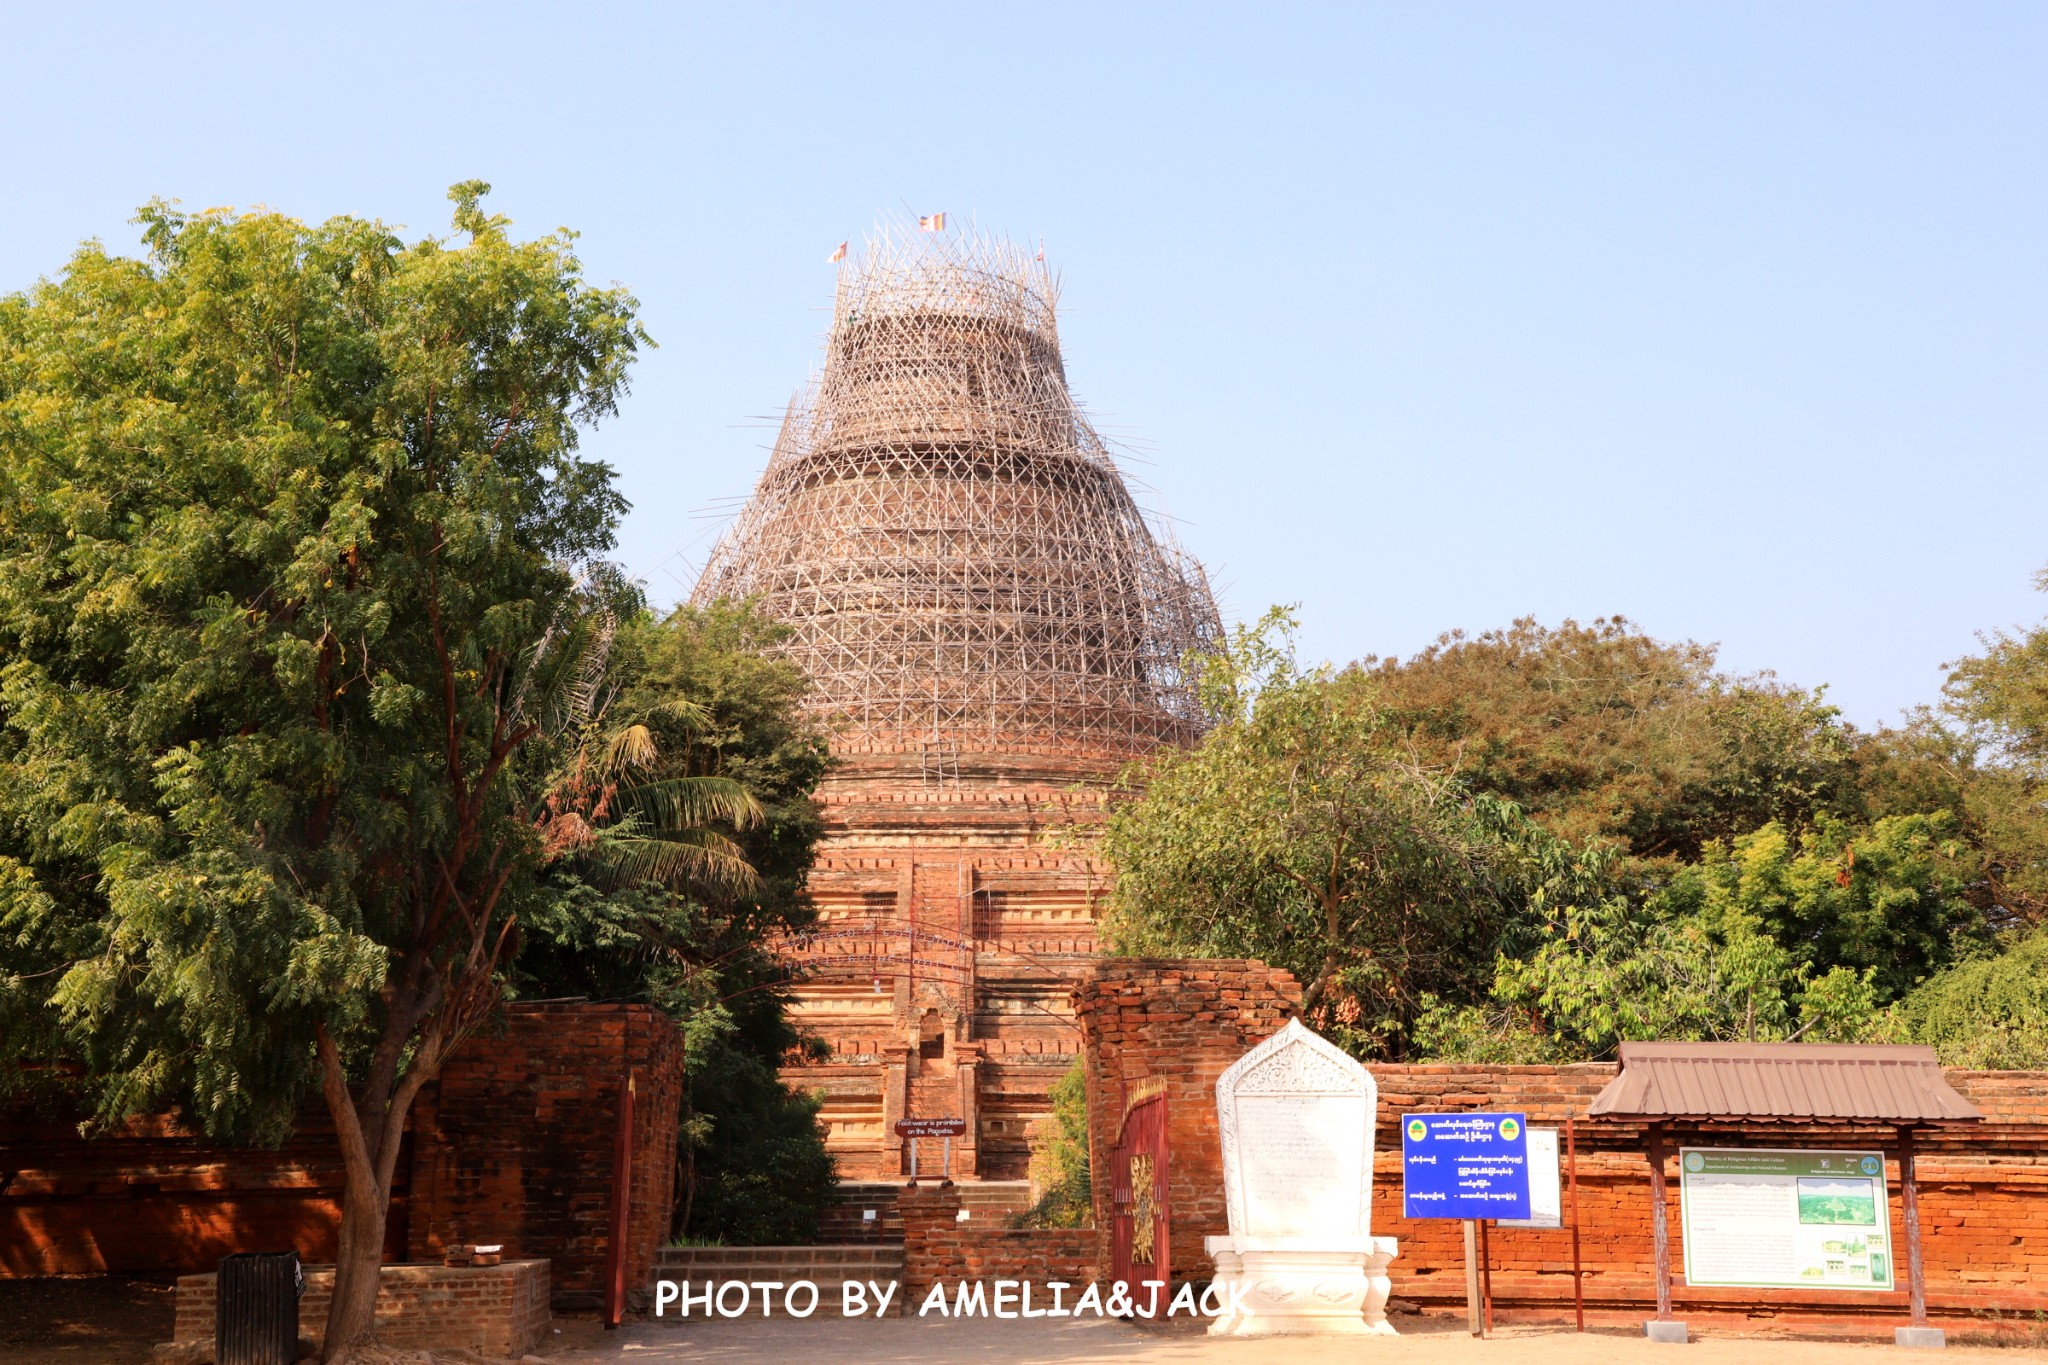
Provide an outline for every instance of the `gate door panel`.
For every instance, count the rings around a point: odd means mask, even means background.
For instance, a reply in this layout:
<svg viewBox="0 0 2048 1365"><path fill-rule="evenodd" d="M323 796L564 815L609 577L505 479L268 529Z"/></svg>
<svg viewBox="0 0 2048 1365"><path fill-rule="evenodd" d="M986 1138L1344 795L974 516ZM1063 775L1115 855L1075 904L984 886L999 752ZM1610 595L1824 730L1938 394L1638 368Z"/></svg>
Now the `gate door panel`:
<svg viewBox="0 0 2048 1365"><path fill-rule="evenodd" d="M1129 1102L1112 1159L1113 1202L1112 1279L1125 1282L1135 1302L1152 1307L1142 1282L1151 1280L1170 1285L1170 1226L1167 1106L1163 1088L1140 1083ZM1160 1290L1159 1310L1164 1311L1166 1290Z"/></svg>

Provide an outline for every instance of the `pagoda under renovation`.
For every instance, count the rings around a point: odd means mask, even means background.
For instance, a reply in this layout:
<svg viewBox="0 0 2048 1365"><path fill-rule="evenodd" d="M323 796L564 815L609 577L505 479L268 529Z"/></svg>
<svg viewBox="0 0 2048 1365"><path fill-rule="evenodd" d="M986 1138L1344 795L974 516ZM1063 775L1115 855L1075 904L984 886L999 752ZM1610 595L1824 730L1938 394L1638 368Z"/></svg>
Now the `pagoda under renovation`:
<svg viewBox="0 0 2048 1365"><path fill-rule="evenodd" d="M1069 391L1056 326L1057 281L1031 252L997 240L885 228L841 271L823 368L790 407L757 490L712 553L693 599L750 598L793 632L782 648L812 679L811 703L830 725L836 765L818 792L827 828L812 882L820 929L788 950L803 967L797 1021L830 1046L829 1061L791 1069L790 1080L825 1095L824 1121L844 1179L897 1176L908 1164L893 1124L901 1117L963 1117L952 1165L957 1176L1015 1180L1026 1172L1028 1124L1049 1112L1047 1093L1079 1049L1068 1000L1071 979L1095 948L1095 919L1109 873L1089 852L1112 780L1123 765L1162 744L1190 742L1204 726L1184 660L1217 642L1219 618L1202 570L1146 517Z"/></svg>

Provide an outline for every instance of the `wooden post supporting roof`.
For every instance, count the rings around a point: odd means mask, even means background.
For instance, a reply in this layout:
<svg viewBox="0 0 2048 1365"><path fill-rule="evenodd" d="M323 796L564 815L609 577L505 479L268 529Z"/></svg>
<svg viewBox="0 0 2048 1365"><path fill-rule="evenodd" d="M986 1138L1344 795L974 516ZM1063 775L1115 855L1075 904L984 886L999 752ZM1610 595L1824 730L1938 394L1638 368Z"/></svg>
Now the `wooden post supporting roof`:
<svg viewBox="0 0 2048 1365"><path fill-rule="evenodd" d="M1903 1214L1907 1246L1911 1320L1914 1326L1925 1326L1927 1322L1926 1302L1917 1189L1914 1130L1909 1124L1898 1128L1900 1172Z"/></svg>
<svg viewBox="0 0 2048 1365"><path fill-rule="evenodd" d="M1782 1123L1795 1131L1803 1125L1891 1127L1898 1136L1912 1326L1896 1333L1902 1345L1938 1345L1940 1331L1928 1328L1915 1168L1914 1130L1925 1125L1980 1123L1984 1115L1948 1084L1932 1047L1882 1045L1694 1043L1622 1043L1619 1071L1588 1108L1593 1120L1646 1124L1651 1168L1659 1323L1671 1321L1669 1242L1664 1169L1672 1126L1710 1133L1717 1124ZM1659 1339L1683 1340L1683 1328Z"/></svg>
<svg viewBox="0 0 2048 1365"><path fill-rule="evenodd" d="M1655 1278L1657 1301L1657 1321L1672 1321L1671 1301L1670 1244L1668 1222L1667 1193L1664 1165L1668 1150L1661 1125L1652 1125L1647 1146L1647 1158L1650 1166Z"/></svg>

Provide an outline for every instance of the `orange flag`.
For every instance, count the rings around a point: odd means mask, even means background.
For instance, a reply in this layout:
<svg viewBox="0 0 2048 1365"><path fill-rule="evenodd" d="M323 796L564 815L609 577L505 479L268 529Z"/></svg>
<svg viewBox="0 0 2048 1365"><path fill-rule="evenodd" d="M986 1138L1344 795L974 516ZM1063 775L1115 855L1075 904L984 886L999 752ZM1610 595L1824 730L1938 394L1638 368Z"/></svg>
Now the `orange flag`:
<svg viewBox="0 0 2048 1365"><path fill-rule="evenodd" d="M833 251L828 258L828 263L837 263L846 257L848 250L848 242L842 241Z"/></svg>
<svg viewBox="0 0 2048 1365"><path fill-rule="evenodd" d="M942 232L945 228L946 212L941 212L936 214L919 217L919 230L930 232Z"/></svg>

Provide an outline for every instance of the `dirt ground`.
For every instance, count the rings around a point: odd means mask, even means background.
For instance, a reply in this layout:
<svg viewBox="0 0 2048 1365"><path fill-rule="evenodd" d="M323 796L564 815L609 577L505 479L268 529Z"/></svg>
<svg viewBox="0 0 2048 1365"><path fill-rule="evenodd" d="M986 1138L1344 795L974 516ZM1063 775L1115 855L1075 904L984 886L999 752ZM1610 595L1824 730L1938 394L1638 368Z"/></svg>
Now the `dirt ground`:
<svg viewBox="0 0 2048 1365"><path fill-rule="evenodd" d="M1698 1331L1689 1347L1652 1346L1635 1330L1604 1329L1581 1336L1555 1327L1505 1327L1484 1341L1469 1337L1458 1319L1398 1317L1399 1337L1219 1340L1184 1331L1170 1335L1141 1331L1114 1321L884 1320L752 1320L632 1323L613 1333L588 1320L558 1318L537 1355L546 1365L809 1365L1268 1365L1356 1365L1364 1359L1414 1365L1857 1365L1879 1365L1904 1355L1887 1342L1765 1338ZM152 1365L151 1346L171 1336L173 1316L171 1277L127 1276L68 1280L0 1280L0 1365ZM1994 1347L1958 1344L1933 1359L1955 1362L2048 1361L2048 1343ZM475 1356L437 1353L437 1365L475 1365ZM389 1365L406 1358L429 1365L419 1353L390 1352Z"/></svg>
<svg viewBox="0 0 2048 1365"><path fill-rule="evenodd" d="M1364 1361L1397 1361L1405 1365L1685 1365L1877 1365L1906 1355L1888 1342L1836 1342L1832 1340L1767 1340L1753 1336L1697 1336L1689 1347L1652 1346L1638 1331L1616 1328L1581 1335L1557 1328L1506 1328L1478 1341L1453 1320L1400 1318L1401 1336L1326 1336L1285 1340L1234 1340L1189 1334L1163 1336L1111 1322L1004 1322L979 1317L962 1322L893 1318L879 1322L697 1322L693 1324L638 1324L613 1333L612 1340L579 1340L550 1352L563 1365L736 1365L741 1361L826 1361L831 1365L1266 1365L1359 1365ZM1941 1361L2048 1361L2048 1349L1974 1349L1949 1347Z"/></svg>
<svg viewBox="0 0 2048 1365"><path fill-rule="evenodd" d="M152 1344L170 1339L174 1318L174 1277L165 1275L46 1279L0 1279L0 1361L10 1365L143 1365L151 1359Z"/></svg>
<svg viewBox="0 0 2048 1365"><path fill-rule="evenodd" d="M1508 1328L1476 1341L1455 1320L1404 1318L1396 1338L1211 1339L1201 1335L1160 1336L1113 1322L920 1321L914 1318L871 1322L737 1321L630 1325L606 1339L585 1338L544 1349L562 1365L661 1365L818 1361L837 1365L1135 1365L1357 1365L1366 1360L1418 1365L1722 1365L1882 1365L1905 1354L1890 1344L1699 1335L1686 1347L1652 1345L1636 1331L1614 1329L1580 1335L1555 1328ZM2048 1359L2048 1348L1961 1348L1953 1346L1936 1360L1999 1362Z"/></svg>

